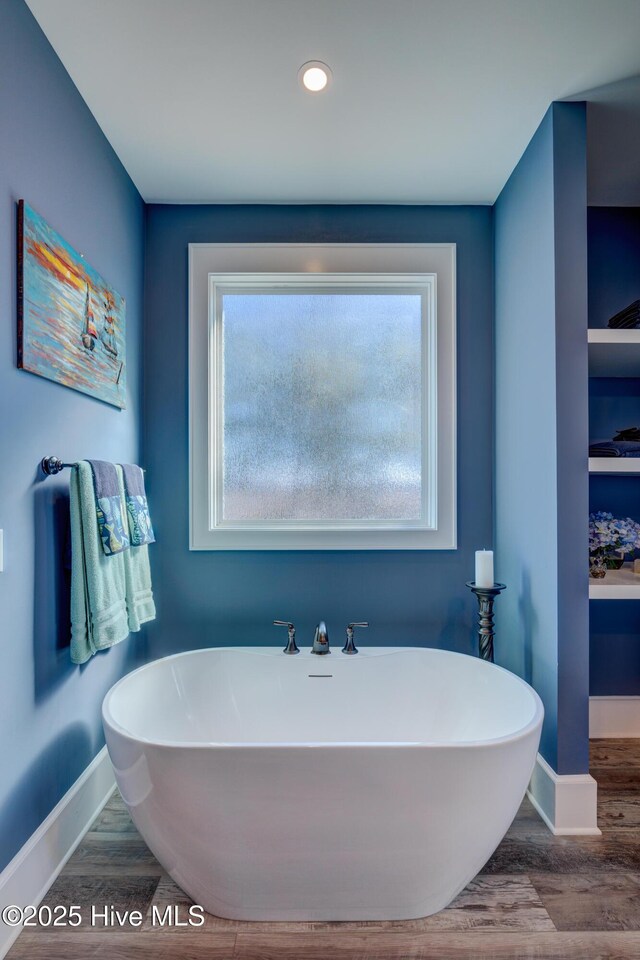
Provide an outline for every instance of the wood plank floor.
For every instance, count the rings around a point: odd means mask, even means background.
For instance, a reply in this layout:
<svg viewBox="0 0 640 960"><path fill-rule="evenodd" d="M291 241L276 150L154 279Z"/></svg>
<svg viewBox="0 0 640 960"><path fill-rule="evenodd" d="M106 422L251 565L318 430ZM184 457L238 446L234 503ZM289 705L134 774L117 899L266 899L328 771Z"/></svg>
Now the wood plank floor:
<svg viewBox="0 0 640 960"><path fill-rule="evenodd" d="M183 918L190 902L153 857L135 829L118 794L114 794L42 902L51 906L77 904L82 907L83 923L76 929L42 927L22 932L8 955L8 960L219 960L406 960L502 960L506 958L569 960L640 960L640 740L600 740L591 743L591 771L598 781L600 838L553 838L526 798L505 839L484 868L450 906L435 916L409 921L346 923L246 923L205 915L205 924L199 928L153 925L151 916L179 906ZM141 926L126 924L121 928L91 924L91 905L108 904L118 911L140 911Z"/></svg>

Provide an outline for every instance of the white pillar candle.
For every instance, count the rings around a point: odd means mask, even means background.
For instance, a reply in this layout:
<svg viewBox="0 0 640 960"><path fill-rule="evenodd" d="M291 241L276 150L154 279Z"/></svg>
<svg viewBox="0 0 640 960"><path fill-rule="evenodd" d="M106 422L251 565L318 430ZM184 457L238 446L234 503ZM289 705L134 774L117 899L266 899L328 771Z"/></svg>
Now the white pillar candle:
<svg viewBox="0 0 640 960"><path fill-rule="evenodd" d="M475 553L475 583L476 587L493 587L494 583L493 554L492 550L477 550Z"/></svg>

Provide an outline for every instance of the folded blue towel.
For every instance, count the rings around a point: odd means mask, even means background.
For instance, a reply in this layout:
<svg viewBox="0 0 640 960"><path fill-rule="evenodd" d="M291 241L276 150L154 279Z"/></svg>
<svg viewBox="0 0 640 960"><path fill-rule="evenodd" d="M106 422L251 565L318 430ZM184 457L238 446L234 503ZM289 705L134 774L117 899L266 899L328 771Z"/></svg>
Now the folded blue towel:
<svg viewBox="0 0 640 960"><path fill-rule="evenodd" d="M155 542L155 537L148 508L143 471L139 466L132 464L121 464L124 480L124 485L129 531L130 546L138 546Z"/></svg>
<svg viewBox="0 0 640 960"><path fill-rule="evenodd" d="M601 441L590 444L589 449L589 456L594 457L622 458L640 457L640 442L636 441Z"/></svg>
<svg viewBox="0 0 640 960"><path fill-rule="evenodd" d="M108 557L128 549L130 542L124 515L123 504L115 464L108 462L96 460L88 460L93 474L98 524L103 550Z"/></svg>

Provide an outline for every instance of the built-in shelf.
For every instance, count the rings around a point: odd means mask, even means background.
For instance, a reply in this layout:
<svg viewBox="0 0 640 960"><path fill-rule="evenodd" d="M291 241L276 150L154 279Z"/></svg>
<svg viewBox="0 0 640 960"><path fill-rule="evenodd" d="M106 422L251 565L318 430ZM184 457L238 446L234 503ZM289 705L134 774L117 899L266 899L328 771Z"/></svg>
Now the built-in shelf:
<svg viewBox="0 0 640 960"><path fill-rule="evenodd" d="M589 328L588 333L589 355L589 375L593 377L640 377L640 329L630 329Z"/></svg>
<svg viewBox="0 0 640 960"><path fill-rule="evenodd" d="M589 457L589 474L615 474L640 475L640 457L620 457L616 458L598 457Z"/></svg>
<svg viewBox="0 0 640 960"><path fill-rule="evenodd" d="M608 570L604 579L600 580L589 578L589 598L607 600L640 599L640 575L633 574L633 563L625 563L620 570Z"/></svg>

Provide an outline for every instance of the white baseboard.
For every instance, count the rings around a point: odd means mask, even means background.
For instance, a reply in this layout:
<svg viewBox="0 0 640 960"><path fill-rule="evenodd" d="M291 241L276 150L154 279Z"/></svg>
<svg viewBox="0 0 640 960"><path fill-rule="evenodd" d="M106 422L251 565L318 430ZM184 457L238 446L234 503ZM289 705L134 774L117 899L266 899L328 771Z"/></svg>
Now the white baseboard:
<svg viewBox="0 0 640 960"><path fill-rule="evenodd" d="M595 696L589 698L589 738L633 738L640 737L640 696Z"/></svg>
<svg viewBox="0 0 640 960"><path fill-rule="evenodd" d="M554 835L601 835L597 823L597 783L589 774L573 775L558 775L538 752L536 762L527 793L533 805Z"/></svg>
<svg viewBox="0 0 640 960"><path fill-rule="evenodd" d="M0 906L15 905L20 907L39 904L57 876L104 805L115 787L115 779L107 751L105 746L84 771L0 875ZM21 927L9 927L0 922L0 958L4 957L21 931Z"/></svg>

